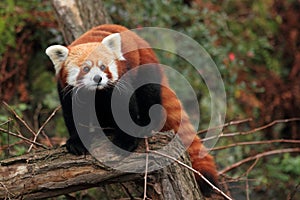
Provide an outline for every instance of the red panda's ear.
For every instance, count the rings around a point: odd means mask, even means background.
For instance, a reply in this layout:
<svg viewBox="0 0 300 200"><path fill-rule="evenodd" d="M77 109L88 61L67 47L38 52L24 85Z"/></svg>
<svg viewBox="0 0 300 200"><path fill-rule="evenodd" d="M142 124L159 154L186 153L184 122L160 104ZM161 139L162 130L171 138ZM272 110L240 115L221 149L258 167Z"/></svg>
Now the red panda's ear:
<svg viewBox="0 0 300 200"><path fill-rule="evenodd" d="M46 53L49 57L53 63L55 68L56 74L59 72L62 66L62 64L66 59L68 55L69 51L69 49L68 48L61 45L54 45L52 46L51 46L46 49Z"/></svg>
<svg viewBox="0 0 300 200"><path fill-rule="evenodd" d="M118 60L125 60L125 58L123 56L121 49L121 38L120 33L116 33L109 35L103 39L101 43L104 45L113 52L116 56Z"/></svg>

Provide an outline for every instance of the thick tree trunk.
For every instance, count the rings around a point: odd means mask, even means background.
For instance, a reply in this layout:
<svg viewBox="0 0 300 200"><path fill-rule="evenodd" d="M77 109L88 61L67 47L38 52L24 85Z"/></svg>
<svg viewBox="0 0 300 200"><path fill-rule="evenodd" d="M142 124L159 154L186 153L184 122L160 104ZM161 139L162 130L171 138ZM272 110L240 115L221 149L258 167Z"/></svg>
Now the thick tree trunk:
<svg viewBox="0 0 300 200"><path fill-rule="evenodd" d="M123 172L134 168L141 172L145 171L145 153L137 157L127 156L118 167L123 170L116 170L108 167L100 163L90 155L82 156L75 156L67 153L65 148L63 147L57 149L45 150L21 156L0 161L1 166L0 171L0 199L38 199L56 196L94 187L110 184L108 187L114 188L119 191L118 195L112 192L105 194L108 199L113 199L126 198L130 199L143 197L143 191L144 173L129 173ZM147 196L152 199L165 200L184 200L201 199L201 197L192 172L177 163L174 163L161 169L148 174L147 192ZM169 143L173 133L160 133L149 139L150 149L159 149ZM110 150L110 147L106 144L100 144L99 151L105 149L104 159L106 157L113 162L119 159L119 155ZM159 156L159 158L151 161L151 158L148 164L149 166L164 164L169 159ZM188 155L184 154L177 159L189 164ZM175 144L179 154L182 147L179 141ZM142 143L138 150L142 152L145 147Z"/></svg>
<svg viewBox="0 0 300 200"><path fill-rule="evenodd" d="M87 0L89 1L83 0L52 0L52 4L57 15L57 19L62 30L65 41L67 45L69 44L85 32L95 26L103 24L112 23L110 16L108 15L103 6L103 2L100 0Z"/></svg>

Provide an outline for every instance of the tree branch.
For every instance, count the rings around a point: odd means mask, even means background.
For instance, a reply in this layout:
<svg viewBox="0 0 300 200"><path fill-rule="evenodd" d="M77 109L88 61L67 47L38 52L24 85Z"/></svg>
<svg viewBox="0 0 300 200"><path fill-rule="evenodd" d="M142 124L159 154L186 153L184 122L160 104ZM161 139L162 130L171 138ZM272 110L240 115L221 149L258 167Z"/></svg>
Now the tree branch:
<svg viewBox="0 0 300 200"><path fill-rule="evenodd" d="M118 166L120 170L116 170L108 167L99 162L90 155L82 156L75 156L68 153L64 147L56 149L45 150L16 157L0 161L0 199L10 198L15 199L38 199L52 197L106 184L115 183L126 183L134 180L135 193L131 191L130 194L140 198L143 196L143 190L137 189L142 186L141 182L145 174L125 173L129 169L136 168L143 173L145 166L145 154L140 154L140 157L127 156ZM189 170L175 162L172 164L157 171L148 173L147 196L152 199L202 199L195 181L193 173ZM174 135L171 133L159 133L149 139L149 145L151 149L159 149L167 144ZM106 144L100 144L99 151L106 152L100 155L105 156L113 162L116 158L118 160L120 155L112 152ZM189 163L187 153L181 156L177 155L182 162ZM146 152L143 144L139 146L138 151ZM183 148L179 141L174 148L179 149ZM159 163L164 163L165 161L159 159ZM150 162L149 166L155 164Z"/></svg>
<svg viewBox="0 0 300 200"><path fill-rule="evenodd" d="M223 132L220 134L215 136L207 137L201 140L204 142L205 141L211 140L217 138L234 137L234 136L247 135L255 133L263 130L273 126L280 123L286 123L291 122L300 121L300 118L298 117L294 117L296 118L282 119L275 120L267 124L260 127L255 128L248 131L235 132L231 133L223 133Z"/></svg>
<svg viewBox="0 0 300 200"><path fill-rule="evenodd" d="M258 154L254 156L249 157L238 162L232 165L227 167L219 172L219 174L223 174L236 168L243 164L253 160L259 159L259 158L272 155L277 154L287 153L300 152L300 148L288 148L286 149L281 149L268 151L261 153Z"/></svg>

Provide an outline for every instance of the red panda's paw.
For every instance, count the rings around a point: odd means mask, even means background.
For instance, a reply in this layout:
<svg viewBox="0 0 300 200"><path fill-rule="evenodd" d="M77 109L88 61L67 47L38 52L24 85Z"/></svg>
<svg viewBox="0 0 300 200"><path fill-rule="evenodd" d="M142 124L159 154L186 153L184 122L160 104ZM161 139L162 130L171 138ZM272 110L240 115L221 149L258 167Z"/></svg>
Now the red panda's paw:
<svg viewBox="0 0 300 200"><path fill-rule="evenodd" d="M113 142L113 144L117 146L123 150L130 152L132 152L137 149L137 148L139 144L140 139L126 134L121 131L120 131L118 132L117 133L118 137L115 137L112 142Z"/></svg>
<svg viewBox="0 0 300 200"><path fill-rule="evenodd" d="M87 149L85 147L81 141L79 137L70 137L67 141L65 145L69 153L76 155L84 155L88 153Z"/></svg>

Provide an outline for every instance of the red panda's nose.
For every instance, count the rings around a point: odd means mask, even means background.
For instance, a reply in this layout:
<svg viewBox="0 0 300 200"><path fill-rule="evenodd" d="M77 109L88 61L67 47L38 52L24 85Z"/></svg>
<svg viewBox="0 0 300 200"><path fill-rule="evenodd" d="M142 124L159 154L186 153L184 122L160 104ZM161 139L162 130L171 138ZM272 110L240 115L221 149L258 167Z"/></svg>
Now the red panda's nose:
<svg viewBox="0 0 300 200"><path fill-rule="evenodd" d="M93 82L100 83L102 79L103 78L99 75L95 75L93 79L95 81Z"/></svg>

